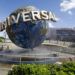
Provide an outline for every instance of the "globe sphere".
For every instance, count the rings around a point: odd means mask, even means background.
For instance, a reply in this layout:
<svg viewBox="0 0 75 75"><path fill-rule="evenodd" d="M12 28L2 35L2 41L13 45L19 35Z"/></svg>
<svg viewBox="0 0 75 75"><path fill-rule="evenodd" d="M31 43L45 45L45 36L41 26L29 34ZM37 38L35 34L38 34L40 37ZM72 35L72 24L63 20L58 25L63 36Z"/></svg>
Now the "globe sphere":
<svg viewBox="0 0 75 75"><path fill-rule="evenodd" d="M13 43L20 47L25 48L33 48L39 45L45 40L48 27L47 22L46 20L42 20L30 21L24 22L21 20L21 16L20 19L20 20L17 25L16 23L9 25L7 25L6 29L8 36ZM16 15L21 12L24 11L29 11L38 10L38 9L32 6L28 6L28 7L18 9L9 15L15 14Z"/></svg>

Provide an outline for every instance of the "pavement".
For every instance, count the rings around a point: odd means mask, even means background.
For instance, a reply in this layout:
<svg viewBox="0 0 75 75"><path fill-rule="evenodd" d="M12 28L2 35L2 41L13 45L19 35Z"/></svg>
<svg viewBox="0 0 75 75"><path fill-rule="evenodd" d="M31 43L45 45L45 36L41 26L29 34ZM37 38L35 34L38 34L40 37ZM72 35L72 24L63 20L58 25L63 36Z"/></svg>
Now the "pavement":
<svg viewBox="0 0 75 75"><path fill-rule="evenodd" d="M9 70L10 70L12 65L6 64L4 64L0 63L0 75L7 75Z"/></svg>

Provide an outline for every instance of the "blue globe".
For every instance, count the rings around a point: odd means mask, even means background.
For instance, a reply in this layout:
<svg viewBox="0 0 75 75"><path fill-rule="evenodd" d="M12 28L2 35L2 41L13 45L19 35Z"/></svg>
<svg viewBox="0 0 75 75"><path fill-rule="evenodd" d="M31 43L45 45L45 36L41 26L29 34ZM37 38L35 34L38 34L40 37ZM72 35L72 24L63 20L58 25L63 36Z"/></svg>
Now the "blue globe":
<svg viewBox="0 0 75 75"><path fill-rule="evenodd" d="M48 26L47 23L48 25L47 21L43 20L39 20L35 21L30 21L26 22L20 21L18 24L15 23L11 25L7 25L7 26L6 30L9 37L12 42L18 46L24 48L33 48L39 45L45 40L47 31L48 30ZM34 7L25 7L27 8L19 9L17 10L12 13L13 14L17 14L22 11L24 10L25 11L38 10ZM21 16L20 19L21 20Z"/></svg>

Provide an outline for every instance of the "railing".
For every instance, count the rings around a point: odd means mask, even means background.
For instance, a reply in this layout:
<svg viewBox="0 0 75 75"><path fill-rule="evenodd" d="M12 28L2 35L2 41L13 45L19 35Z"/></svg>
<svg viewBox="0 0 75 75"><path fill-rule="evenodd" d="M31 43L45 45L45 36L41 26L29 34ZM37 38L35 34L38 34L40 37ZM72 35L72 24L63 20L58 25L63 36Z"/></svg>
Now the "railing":
<svg viewBox="0 0 75 75"><path fill-rule="evenodd" d="M26 52L24 55L14 54L16 55L9 53L5 54L7 53L1 54L0 55L0 61L6 63L6 62L9 63L48 63L58 61L59 57L59 54L60 56L62 52L63 53L66 55L66 52L68 54L75 55L75 48L72 48L68 47L67 43L68 44L72 44L69 42L65 42L65 43L61 41L59 44L57 41L51 41L53 40L49 41L45 41L42 46L41 44L38 48L41 52L42 49L41 55L40 53L36 54L38 53L30 54L31 53L26 54ZM47 53L47 54L43 52L44 49L49 51L49 53ZM65 55L64 58L67 58ZM61 43L63 44L60 44ZM66 46L63 46L64 45Z"/></svg>

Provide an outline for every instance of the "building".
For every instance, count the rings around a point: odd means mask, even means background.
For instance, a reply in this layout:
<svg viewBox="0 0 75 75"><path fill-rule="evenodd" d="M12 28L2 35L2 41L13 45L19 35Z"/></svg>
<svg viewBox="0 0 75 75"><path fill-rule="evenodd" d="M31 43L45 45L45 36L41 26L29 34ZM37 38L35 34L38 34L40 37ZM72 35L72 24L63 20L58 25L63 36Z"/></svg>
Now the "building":
<svg viewBox="0 0 75 75"><path fill-rule="evenodd" d="M50 28L50 29L47 34L46 39L51 40L57 40L64 41L75 42L75 29L69 28Z"/></svg>

